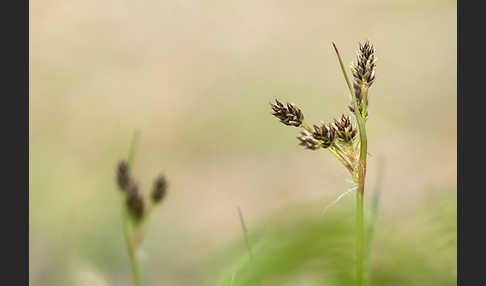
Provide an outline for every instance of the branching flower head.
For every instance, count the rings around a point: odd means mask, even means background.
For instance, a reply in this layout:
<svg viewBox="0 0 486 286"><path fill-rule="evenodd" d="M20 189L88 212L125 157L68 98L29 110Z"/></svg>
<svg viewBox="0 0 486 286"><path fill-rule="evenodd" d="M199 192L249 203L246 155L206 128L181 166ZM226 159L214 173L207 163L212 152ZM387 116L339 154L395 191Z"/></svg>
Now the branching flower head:
<svg viewBox="0 0 486 286"><path fill-rule="evenodd" d="M366 121L368 116L368 89L374 83L376 63L375 47L367 40L364 44L359 44L357 60L351 67L353 82L348 77L342 59L335 44L333 44L342 71L353 101L349 108L353 113L357 129L354 128L350 118L343 114L339 120L335 119L332 124L313 125L313 129L305 122L302 111L293 104L285 105L277 100L272 106L272 114L286 125L300 127L304 129L297 138L302 146L311 150L325 149L338 159L349 172L356 186L357 200L357 251L356 269L357 285L363 285L364 243L364 226L363 199L366 173L367 151Z"/></svg>
<svg viewBox="0 0 486 286"><path fill-rule="evenodd" d="M333 44L339 59L340 65L351 93L353 101L349 108L353 114L356 123L353 127L352 119L348 116L343 114L339 119L335 119L332 123L321 123L313 126L312 128L305 122L303 112L295 104L291 103L285 104L276 99L275 103L271 104L272 111L272 115L276 117L284 124L290 126L301 127L303 130L297 138L300 145L310 150L327 149L342 163L354 178L358 176L356 173L358 169L363 147L361 140L362 135L358 136L358 130L362 131L364 122L366 121L368 112L367 108L368 104L368 88L374 83L376 63L375 50L374 46L368 41L360 43L356 62L352 64L351 69L353 77L351 82L347 76L346 72L337 48L333 42ZM359 109L355 114L355 106Z"/></svg>
<svg viewBox="0 0 486 286"><path fill-rule="evenodd" d="M116 181L122 201L123 234L124 234L127 248L132 266L134 285L142 286L142 282L137 252L143 240L146 227L146 221L150 216L154 207L162 201L166 195L167 189L167 183L165 177L161 175L155 180L150 198L150 200L146 201L132 172L135 156L136 145L138 137L138 132L135 132L130 147L127 160L123 160L116 166Z"/></svg>
<svg viewBox="0 0 486 286"><path fill-rule="evenodd" d="M116 179L119 190L124 193L125 199L125 205L126 209L136 223L140 222L146 215L146 204L144 200L138 184L131 174L127 161L123 160L117 165ZM164 176L160 175L153 183L153 189L151 195L151 203L156 204L160 203L165 198L167 190L167 182Z"/></svg>

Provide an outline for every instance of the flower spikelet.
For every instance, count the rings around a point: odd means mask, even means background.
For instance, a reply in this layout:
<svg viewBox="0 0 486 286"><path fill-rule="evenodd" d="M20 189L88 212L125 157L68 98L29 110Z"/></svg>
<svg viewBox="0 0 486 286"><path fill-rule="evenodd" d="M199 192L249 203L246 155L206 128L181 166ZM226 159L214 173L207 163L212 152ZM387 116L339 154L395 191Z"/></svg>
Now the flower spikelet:
<svg viewBox="0 0 486 286"><path fill-rule="evenodd" d="M321 147L321 143L319 140L315 139L311 133L307 131L303 131L300 136L297 137L297 138L300 142L299 146L304 146L306 149L315 150L319 149Z"/></svg>
<svg viewBox="0 0 486 286"><path fill-rule="evenodd" d="M334 124L336 131L337 139L341 142L345 144L352 144L354 139L355 139L357 134L357 130L353 127L349 117L343 114L340 119L341 120L334 120Z"/></svg>
<svg viewBox="0 0 486 286"><path fill-rule="evenodd" d="M335 129L332 125L328 124L321 123L321 125L320 126L314 125L314 130L313 134L312 134L315 139L322 141L322 146L323 148L327 148L332 145L334 141L336 133Z"/></svg>
<svg viewBox="0 0 486 286"><path fill-rule="evenodd" d="M285 125L298 127L301 126L304 119L304 116L302 112L296 105L292 103L288 103L285 105L281 102L276 99L274 104L271 105L273 111L272 114L280 120Z"/></svg>

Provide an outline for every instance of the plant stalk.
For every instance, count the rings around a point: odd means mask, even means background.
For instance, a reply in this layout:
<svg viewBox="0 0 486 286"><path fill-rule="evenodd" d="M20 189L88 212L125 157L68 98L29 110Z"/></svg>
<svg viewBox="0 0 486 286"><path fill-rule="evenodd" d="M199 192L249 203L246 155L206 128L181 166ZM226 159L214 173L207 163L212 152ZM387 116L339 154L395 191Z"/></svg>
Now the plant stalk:
<svg viewBox="0 0 486 286"><path fill-rule="evenodd" d="M364 209L363 202L366 171L367 147L367 140L365 124L365 113L366 107L363 107L363 114L360 114L360 111L358 107L358 99L354 92L348 77L338 50L334 42L332 43L337 55L340 65L342 71L352 98L355 116L358 126L360 138L360 154L357 173L354 178L358 185L357 192L357 214L356 218L357 222L357 263L356 268L357 286L363 286L364 259ZM363 98L367 98L367 88L362 88Z"/></svg>
<svg viewBox="0 0 486 286"><path fill-rule="evenodd" d="M131 223L129 215L125 209L124 211L124 234L127 245L128 252L130 260L134 284L136 286L142 286L141 272L137 256L137 245L134 238L133 233L133 229L130 224Z"/></svg>
<svg viewBox="0 0 486 286"><path fill-rule="evenodd" d="M357 286L363 286L364 251L364 226L363 203L363 194L357 191L357 211L356 215L357 225L357 265L356 263L357 271Z"/></svg>
<svg viewBox="0 0 486 286"><path fill-rule="evenodd" d="M122 218L123 216L123 229L124 235L126 242L131 265L132 272L134 284L136 286L143 286L142 281L140 268L137 256L137 248L138 244L135 239L135 234L136 229L134 229L130 216L127 209L123 203ZM135 131L134 135L133 135L129 150L128 159L127 165L129 170L132 170L134 164L135 158L136 148L139 132Z"/></svg>

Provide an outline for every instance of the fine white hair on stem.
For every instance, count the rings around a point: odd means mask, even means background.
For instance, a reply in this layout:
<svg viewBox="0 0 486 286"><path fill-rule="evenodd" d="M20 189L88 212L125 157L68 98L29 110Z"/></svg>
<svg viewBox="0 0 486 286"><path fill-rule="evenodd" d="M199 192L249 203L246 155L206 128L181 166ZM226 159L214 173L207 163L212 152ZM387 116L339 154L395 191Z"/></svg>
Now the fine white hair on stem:
<svg viewBox="0 0 486 286"><path fill-rule="evenodd" d="M327 211L329 208L333 206L343 198L351 193L351 192L356 191L357 187L357 185L353 182L352 181L352 186L348 189L342 193L334 200L325 207L321 213L321 215L324 215Z"/></svg>

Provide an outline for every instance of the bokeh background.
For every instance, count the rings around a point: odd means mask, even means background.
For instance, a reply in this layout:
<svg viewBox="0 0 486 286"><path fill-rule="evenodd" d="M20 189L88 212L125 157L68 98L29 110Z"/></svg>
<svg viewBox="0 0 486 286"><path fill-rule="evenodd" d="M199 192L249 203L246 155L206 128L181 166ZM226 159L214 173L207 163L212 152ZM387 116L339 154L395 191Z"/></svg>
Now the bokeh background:
<svg viewBox="0 0 486 286"><path fill-rule="evenodd" d="M297 1L258 0L228 1L30 0L30 161L29 176L30 284L34 286L48 285L131 285L131 274L121 229L120 202L115 183L115 166L127 153L134 130L141 131L134 171L145 193L149 192L153 180L161 171L169 178L169 193L162 206L154 212L144 246L142 267L147 285L215 285L223 280L244 252L236 206L241 206L250 232L271 223L271 219L285 213L299 218L299 206L319 212L350 186L347 172L330 153L305 151L297 145L297 129L282 126L270 113L269 103L275 98L298 103L309 122L327 121L340 115L348 103L347 89L330 42L335 41L347 65L354 60L358 42L371 38L377 49L377 79L370 92L368 191L371 198L379 171L379 162L384 162L381 202L375 245L373 254L396 257L420 250L427 258L414 260L428 265L449 283L455 276L455 235L441 251L431 250L444 236L432 227L438 223L432 217L444 221L450 234L455 234L456 175L456 51L456 1L437 0ZM348 196L332 207L335 211L354 207L354 196ZM306 275L296 273L292 285L321 285L306 280ZM421 264L404 277L428 275ZM376 259L389 266L393 259ZM385 245L394 245L395 254ZM282 280L271 285L286 285Z"/></svg>

